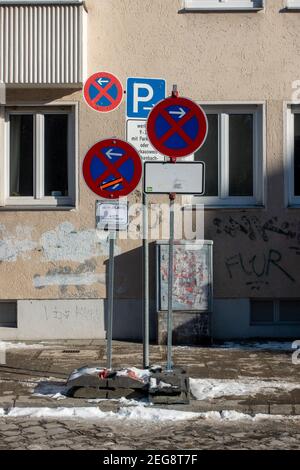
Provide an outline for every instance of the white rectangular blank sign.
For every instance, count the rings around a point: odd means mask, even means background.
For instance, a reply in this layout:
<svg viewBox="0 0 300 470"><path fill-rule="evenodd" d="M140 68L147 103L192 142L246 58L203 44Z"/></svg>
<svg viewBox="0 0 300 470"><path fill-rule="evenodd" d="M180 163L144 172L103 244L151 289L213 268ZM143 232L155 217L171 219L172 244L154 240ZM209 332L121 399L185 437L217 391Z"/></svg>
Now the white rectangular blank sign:
<svg viewBox="0 0 300 470"><path fill-rule="evenodd" d="M96 201L96 226L98 229L115 230L127 230L128 222L128 206L127 202L117 201L104 201Z"/></svg>
<svg viewBox="0 0 300 470"><path fill-rule="evenodd" d="M171 193L186 194L204 194L204 178L205 166L203 162L178 162L174 163L164 162L146 162L144 165L144 192L150 194L167 194Z"/></svg>

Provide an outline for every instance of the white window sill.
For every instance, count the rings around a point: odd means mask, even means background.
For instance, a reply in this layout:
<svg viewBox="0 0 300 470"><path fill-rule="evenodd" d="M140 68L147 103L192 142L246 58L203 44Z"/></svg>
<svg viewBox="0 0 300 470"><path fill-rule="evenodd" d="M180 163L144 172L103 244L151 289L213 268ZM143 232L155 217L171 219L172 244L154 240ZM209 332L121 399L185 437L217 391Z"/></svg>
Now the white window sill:
<svg viewBox="0 0 300 470"><path fill-rule="evenodd" d="M256 12L264 10L264 6L239 5L233 6L235 5L229 5L224 3L224 4L208 6L209 5L203 5L203 6L196 4L198 5L185 6L179 11L182 12L207 12L211 11L216 12L233 11Z"/></svg>
<svg viewBox="0 0 300 470"><path fill-rule="evenodd" d="M258 210L265 209L264 205L255 204L257 205L227 205L217 204L219 205L213 204L199 203L195 203L193 204L184 204L183 209L184 210L190 210L195 211L193 210L201 209L204 207L205 210L216 210L220 209L225 210L242 210L247 209L247 210L251 209Z"/></svg>
<svg viewBox="0 0 300 470"><path fill-rule="evenodd" d="M28 205L22 204L24 205L10 205L0 206L0 212L11 211L71 211L76 209L76 207L74 206L55 206L47 205L49 206L41 205Z"/></svg>
<svg viewBox="0 0 300 470"><path fill-rule="evenodd" d="M183 13L202 12L240 12L238 11L245 12L258 12L264 10L264 8L262 7L209 7L211 8L205 7L190 7L188 8L183 8L183 9L179 11ZM297 8L300 9L300 7Z"/></svg>
<svg viewBox="0 0 300 470"><path fill-rule="evenodd" d="M31 3L32 5L37 4L42 4L47 5L52 4L56 5L77 4L83 4L84 0L0 0L0 5L27 5Z"/></svg>
<svg viewBox="0 0 300 470"><path fill-rule="evenodd" d="M50 197L39 199L35 199L31 197L11 197L6 200L3 206L0 207L0 210L34 210L36 209L41 210L70 210L75 208L75 205L71 197L64 197L58 198Z"/></svg>

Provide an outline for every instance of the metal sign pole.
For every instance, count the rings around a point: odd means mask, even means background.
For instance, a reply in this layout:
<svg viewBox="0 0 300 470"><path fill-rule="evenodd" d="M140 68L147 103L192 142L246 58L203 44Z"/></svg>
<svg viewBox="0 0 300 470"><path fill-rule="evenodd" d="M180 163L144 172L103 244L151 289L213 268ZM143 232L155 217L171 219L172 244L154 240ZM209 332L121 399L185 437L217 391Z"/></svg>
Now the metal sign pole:
<svg viewBox="0 0 300 470"><path fill-rule="evenodd" d="M144 303L143 336L143 365L144 369L149 368L149 252L148 229L148 200L147 196L143 191L143 242L144 264Z"/></svg>
<svg viewBox="0 0 300 470"><path fill-rule="evenodd" d="M174 260L174 205L176 194L174 193L169 193L170 209L170 225L169 248L168 271L168 305L167 328L167 371L171 371L173 367L172 358L172 342L173 320L173 280L174 274L173 270ZM174 83L172 91L172 97L177 99L179 95L176 83L175 85ZM171 162L175 164L177 159L171 157Z"/></svg>
<svg viewBox="0 0 300 470"><path fill-rule="evenodd" d="M167 328L167 370L171 371L173 366L172 361L172 341L173 319L172 317L173 313L173 275L174 253L174 203L176 194L172 193L169 195L170 205L170 227L169 248L168 271L168 305Z"/></svg>
<svg viewBox="0 0 300 470"><path fill-rule="evenodd" d="M108 288L108 314L107 337L107 369L111 370L112 366L112 340L113 318L113 312L114 290L114 259L115 237L115 233L110 231L109 236L109 265Z"/></svg>

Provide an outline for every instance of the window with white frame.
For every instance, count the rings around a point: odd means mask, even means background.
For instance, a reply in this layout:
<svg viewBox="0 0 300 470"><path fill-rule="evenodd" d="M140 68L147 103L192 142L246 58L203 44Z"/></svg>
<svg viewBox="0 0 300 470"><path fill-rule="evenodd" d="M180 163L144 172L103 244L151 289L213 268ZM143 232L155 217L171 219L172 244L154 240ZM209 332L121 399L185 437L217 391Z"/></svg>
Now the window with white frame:
<svg viewBox="0 0 300 470"><path fill-rule="evenodd" d="M300 205L300 106L298 105L288 107L287 114L287 144L286 173L286 186L288 202L288 205Z"/></svg>
<svg viewBox="0 0 300 470"><path fill-rule="evenodd" d="M75 202L75 123L73 107L59 107L50 106L42 108L35 108L31 107L23 108L6 108L6 168L5 205L73 206Z"/></svg>
<svg viewBox="0 0 300 470"><path fill-rule="evenodd" d="M264 170L263 147L263 110L261 105L241 106L225 106L220 107L216 106L202 106L207 114L209 128L206 143L195 153L194 158L205 163L205 194L200 197L195 196L193 202L215 206L250 206L263 204L263 176Z"/></svg>
<svg viewBox="0 0 300 470"><path fill-rule="evenodd" d="M294 9L299 10L300 8L300 0L287 0L286 5L287 8L290 9Z"/></svg>
<svg viewBox="0 0 300 470"><path fill-rule="evenodd" d="M186 10L214 10L218 9L229 10L258 10L263 9L264 5L264 0L183 0L183 8Z"/></svg>

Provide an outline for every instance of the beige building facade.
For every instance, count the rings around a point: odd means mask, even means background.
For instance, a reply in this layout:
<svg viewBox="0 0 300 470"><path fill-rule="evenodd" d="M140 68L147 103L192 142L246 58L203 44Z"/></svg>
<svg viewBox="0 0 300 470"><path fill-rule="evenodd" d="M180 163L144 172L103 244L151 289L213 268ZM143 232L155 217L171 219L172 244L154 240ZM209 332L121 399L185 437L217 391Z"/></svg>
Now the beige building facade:
<svg viewBox="0 0 300 470"><path fill-rule="evenodd" d="M201 104L208 116L209 131L206 143L193 157L206 165L206 191L204 196L183 196L182 207L194 216L204 206L205 239L214 241L214 305L210 333L214 338L283 337L297 338L300 333L300 37L299 29L300 2L296 0L267 0L263 1L233 0L88 0L78 1L0 1L0 77L2 87L0 114L0 339L104 338L106 329L107 267L108 248L107 235L95 230L95 203L97 198L85 184L81 170L83 159L90 147L100 140L114 136L125 140L125 121L126 93L120 107L111 113L98 113L89 108L83 99L82 88L85 79L95 72L105 70L118 76L125 89L127 77L156 77L166 79L168 95L176 83L180 94ZM130 239L117 240L114 337L118 339L140 339L142 335L143 289L142 241ZM155 297L155 260L151 244L150 282L151 301L150 328L152 341L157 335ZM141 202L142 184L129 197L129 205Z"/></svg>

